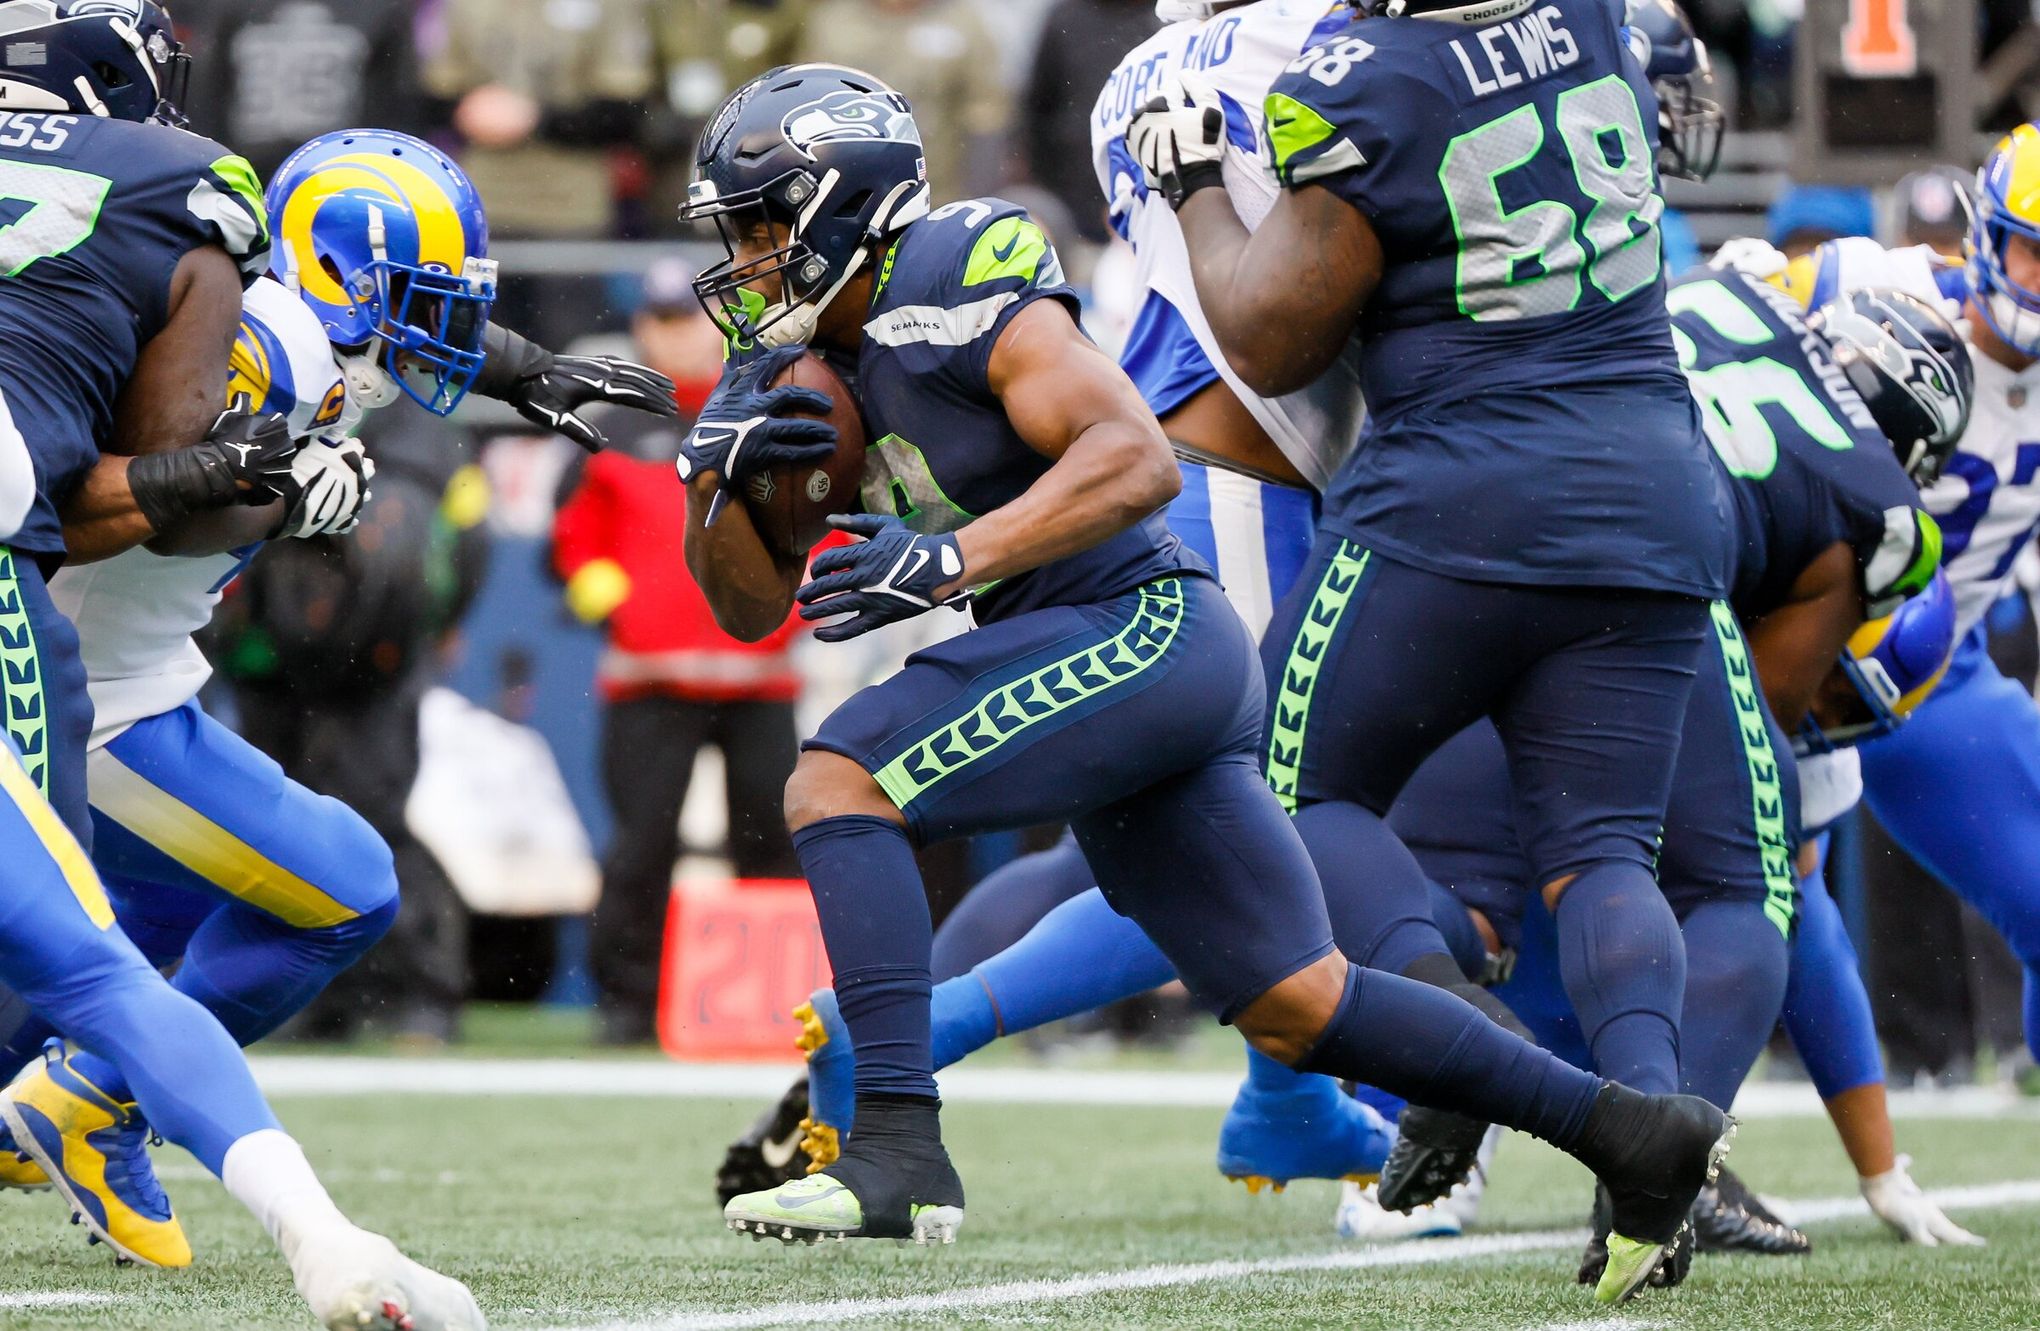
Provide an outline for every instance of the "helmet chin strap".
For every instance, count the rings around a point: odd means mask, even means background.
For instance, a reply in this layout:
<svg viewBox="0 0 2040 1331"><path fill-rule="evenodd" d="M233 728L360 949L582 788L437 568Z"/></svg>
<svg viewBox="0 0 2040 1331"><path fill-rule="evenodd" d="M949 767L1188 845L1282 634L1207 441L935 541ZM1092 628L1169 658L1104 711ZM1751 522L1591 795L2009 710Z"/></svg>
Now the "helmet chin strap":
<svg viewBox="0 0 2040 1331"><path fill-rule="evenodd" d="M364 409L376 409L393 403L400 394L400 388L394 378L380 364L381 342L375 339L353 353L341 354L338 358L348 394L356 405Z"/></svg>
<svg viewBox="0 0 2040 1331"><path fill-rule="evenodd" d="M782 302L766 306L757 339L761 345L772 348L811 342L821 313L870 260L871 246L929 212L927 187L916 180L898 184L874 214L862 244L842 273L826 290L808 300L792 304ZM835 178L833 171L814 196L810 211L826 198Z"/></svg>
<svg viewBox="0 0 2040 1331"><path fill-rule="evenodd" d="M764 309L757 341L768 348L808 343L812 340L822 312L834 298L862 269L868 258L868 250L860 250L838 279L823 292L809 300L791 304L782 302L769 305Z"/></svg>

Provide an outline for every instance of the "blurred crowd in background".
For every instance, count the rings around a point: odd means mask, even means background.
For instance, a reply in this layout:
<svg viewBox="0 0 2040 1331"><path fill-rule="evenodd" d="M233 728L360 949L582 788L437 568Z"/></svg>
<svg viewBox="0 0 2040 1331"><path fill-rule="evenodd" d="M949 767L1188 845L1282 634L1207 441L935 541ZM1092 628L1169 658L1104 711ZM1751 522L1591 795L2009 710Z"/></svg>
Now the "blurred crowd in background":
<svg viewBox="0 0 2040 1331"><path fill-rule="evenodd" d="M603 1039L629 1045L653 1039L666 903L676 869L757 879L798 873L779 819L779 792L802 734L837 701L961 618L935 615L823 652L792 627L756 645L719 634L680 560L681 492L670 463L720 370L720 337L692 298L691 272L711 252L676 223L697 132L725 95L755 73L787 61L824 60L867 68L905 91L917 111L937 199L997 193L1031 208L1087 295L1087 327L1107 345L1137 305L1090 166L1089 111L1118 58L1159 26L1148 0L176 0L179 29L193 56L192 127L229 143L266 173L308 136L359 123L416 132L455 153L483 193L503 277L500 319L557 348L618 350L669 374L679 386L680 420L610 415L610 450L591 458L472 397L450 422L405 409L378 414L368 440L380 466L364 527L349 539L282 543L231 593L207 644L219 672L207 703L311 786L359 808L395 846L406 906L389 940L308 1013L297 1034L340 1039L370 1028L425 1047L459 1039L463 1006L475 997L595 1005ZM1795 185L1783 176L1795 28L1806 0L1685 0L1712 52L1731 128L1722 170L1711 184L1669 189L1668 264L1682 267L1733 234L1762 234L1795 253L1837 234L1961 247L1965 161L1872 191ZM1991 933L1866 826L1837 857L1840 890L1869 968L1895 1080L1967 1081L1979 1066L2016 1070L2019 975ZM1984 0L1981 51L2011 73L1986 129L2040 115L2040 47L2033 0ZM938 917L989 870L1056 830L939 847L924 864ZM2034 621L2022 603L2002 609L2000 644L2032 680ZM1907 970L1880 975L1879 934L1903 930ZM1922 967L1921 943L1959 966ZM1130 1029L1168 1031L1147 1009Z"/></svg>

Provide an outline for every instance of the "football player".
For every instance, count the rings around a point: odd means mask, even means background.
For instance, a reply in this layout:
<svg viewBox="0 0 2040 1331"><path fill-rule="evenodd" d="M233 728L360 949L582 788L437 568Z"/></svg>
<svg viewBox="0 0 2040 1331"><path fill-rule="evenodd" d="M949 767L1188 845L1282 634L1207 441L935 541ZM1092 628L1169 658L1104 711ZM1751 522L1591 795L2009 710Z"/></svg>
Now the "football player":
<svg viewBox="0 0 2040 1331"><path fill-rule="evenodd" d="M294 443L274 420L218 412L244 288L267 262L270 234L249 166L212 142L167 126L184 60L163 10L146 0L13 0L0 12L0 174L10 195L28 203L0 236L0 578L7 658L7 726L15 760L1 764L11 876L0 932L0 978L69 1037L122 1070L153 1124L212 1170L278 1241L313 1312L330 1327L481 1327L484 1322L466 1287L406 1260L388 1240L357 1228L338 1211L260 1096L231 1037L203 1007L171 988L122 934L83 848L90 840L84 770L90 707L74 629L52 606L43 577L65 557L60 511L119 499L155 513L163 539L196 548L232 540L290 492ZM75 1075L62 1058L0 1102L12 1170L33 1166L121 1258L182 1266L190 1254L145 1164L116 1129L137 1111Z"/></svg>
<svg viewBox="0 0 2040 1331"><path fill-rule="evenodd" d="M2032 443L2040 419L2040 220L2040 125L2026 124L1998 142L1978 175L1974 219L1962 267L1949 266L1925 246L1888 252L1869 240L1831 241L1778 277L1802 301L1819 301L1839 285L1874 282L1961 301L1978 376L1977 413L1959 448L1925 498L1944 528L1946 568L1955 593L1960 646L1941 686L1905 728L1858 747L1863 798L1896 841L1994 925L2026 968L2025 1029L2028 1047L2040 1052L2040 882L2032 858L2040 840L2040 712L2024 688L2002 676L1984 651L1983 616L2012 583L2012 567L2040 527L2040 443Z"/></svg>
<svg viewBox="0 0 2040 1331"><path fill-rule="evenodd" d="M1149 290L1121 359L1181 455L1216 465L1184 464L1184 490L1167 512L1171 528L1218 569L1229 599L1258 633L1308 555L1311 491L1321 489L1349 448L1358 415L1357 366L1350 351L1307 390L1266 400L1239 383L1200 312L1175 216L1161 193L1150 191L1123 138L1126 126L1152 89L1178 70L1197 69L1213 83L1227 111L1225 185L1242 217L1259 219L1276 197L1255 149L1262 138L1260 104L1268 86L1298 51L1345 24L1349 9L1282 2L1207 6L1164 0L1157 14L1176 21L1121 60L1092 113L1094 162L1114 225L1135 249L1135 282ZM1169 977L1166 962L1094 893L1048 915L1020 948L976 948L969 983L940 985L935 994L937 1067L993 1038L1077 1012ZM1378 1163L1379 1124L1325 1079L1302 1077L1250 1052L1248 1078L1219 1136L1219 1168L1253 1188L1298 1177L1370 1173ZM822 990L800 1010L813 1078L733 1145L722 1171L723 1191L773 1170L758 1152L761 1141L804 1127L804 1164L827 1163L851 1120L848 1054L831 993ZM1661 110L1663 170L1687 175L1709 168L1719 141L1719 112L1706 97L1706 57L1681 13L1664 0L1631 6L1631 49L1639 36ZM1082 894L1091 875L1074 848L1058 848L1010 866L982 884L937 935L937 953L968 925L971 903L1012 893L1053 904ZM1442 939L1404 971L1445 985L1485 1007L1490 1001L1458 971ZM995 903L987 908L1008 929L1016 922Z"/></svg>
<svg viewBox="0 0 2040 1331"><path fill-rule="evenodd" d="M1491 715L1505 737L1527 850L1558 923L1569 988L1603 1067L1662 1091L1676 1087L1682 941L1652 869L1694 665L1715 631L1709 604L1726 588L1726 523L1696 411L1666 332L1655 170L1657 117L1640 111L1651 92L1606 4L1374 0L1369 15L1293 62L1267 98L1268 136L1284 194L1252 233L1220 189L1224 109L1205 81L1182 74L1131 125L1133 153L1178 209L1202 308L1234 370L1263 394L1306 384L1359 334L1370 425L1328 492L1313 564L1270 628L1268 771L1324 875L1350 877L1327 900L1374 898L1385 928L1368 960L1391 969L1436 943L1423 876L1381 817L1427 752L1477 716ZM1381 1187L1391 1206L1465 1175L1485 1126L1429 1107L1406 1114ZM1650 1276L1662 1245L1646 1242L1611 1257L1602 1294L1620 1298Z"/></svg>
<svg viewBox="0 0 2040 1331"><path fill-rule="evenodd" d="M858 1051L856 1129L824 1172L728 1203L731 1226L789 1240L833 1236L951 1238L962 1217L963 1191L941 1145L929 1040L928 917L911 844L966 832L1068 818L1107 896L1152 935L1197 997L1274 1058L1307 1071L1374 1071L1455 1109L1482 1103L1587 1161L1617 1190L1618 1229L1646 1248L1668 1239L1724 1143L1726 1117L1691 1097L1647 1097L1564 1068L1447 992L1347 963L1336 951L1308 857L1257 771L1261 710L1250 637L1209 577L1153 513L1181 487L1165 438L1125 375L1081 336L1052 249L1023 213L997 201L970 200L929 211L917 128L902 97L867 75L830 66L795 66L762 74L722 107L705 136L687 214L720 224L731 258L700 278L706 300L734 329L737 357L682 453L690 500L689 560L724 625L741 634L768 632L796 599L831 641L969 597L981 628L917 653L898 675L853 697L809 740L787 793L787 817L815 896L845 1025ZM716 502L759 468L832 449L826 424L783 415L820 406L811 390L770 386L808 338L850 364L874 443L861 513L838 522L866 540L818 555L803 586L800 554L766 549L741 506Z"/></svg>
<svg viewBox="0 0 2040 1331"><path fill-rule="evenodd" d="M606 358L551 357L488 323L494 284L481 200L457 164L421 140L384 130L353 130L320 136L281 165L266 203L278 229L273 270L247 291L226 389L284 417L302 448L291 461L292 498L268 505L262 537L213 556L166 557L135 541L159 537L148 511L102 505L64 531L75 562L51 582L52 599L77 627L94 711L86 778L94 828L93 855L123 928L153 963L181 962L171 983L212 1011L243 1046L262 1038L296 1013L385 933L399 908L391 850L356 812L287 778L275 762L202 711L196 699L211 670L193 640L226 587L270 539L346 533L356 524L374 468L350 433L365 411L404 394L440 415L451 411L470 388L514 401L535 421L593 447L600 437L573 409L595 398L669 415L676 410L670 384L649 369ZM68 1056L67 1071L125 1107L134 1099L126 1080L110 1062L85 1053ZM130 1111L113 1132L136 1187L147 1171L147 1120ZM35 1022L10 1036L3 1057L17 1067L50 1032ZM53 1066L8 1094L31 1095ZM166 1204L160 1226L178 1227Z"/></svg>
<svg viewBox="0 0 2040 1331"><path fill-rule="evenodd" d="M1802 902L1783 1014L1784 1025L1820 1090L1872 1211L1902 1240L1926 1245L1982 1243L1947 1217L1911 1178L1906 1157L1896 1155L1873 1033L1864 1059L1831 1028L1832 1012L1859 1007L1867 1030L1869 1005L1837 909L1819 888L1818 874L1802 880ZM1492 726L1476 725L1440 748L1407 785L1389 819L1430 875L1468 903L1528 902L1527 869L1507 813L1507 768ZM1817 696L1807 727L1829 751L1891 730L1932 690L1954 646L1952 592L1938 573L1929 589L1858 631ZM1592 1063L1560 983L1549 915L1532 904L1520 915L1474 916L1507 979L1498 992L1519 1011L1544 1045L1581 1066ZM1727 1168L1696 1202L1692 1220L1698 1249L1790 1254L1809 1250L1807 1237L1772 1214ZM1403 1237L1409 1231L1365 1189L1349 1183L1342 1192L1335 1223L1348 1238ZM1434 1208L1419 1208L1427 1233L1454 1233L1471 1220L1479 1192L1467 1187ZM1853 1001L1809 997L1829 987L1854 991Z"/></svg>

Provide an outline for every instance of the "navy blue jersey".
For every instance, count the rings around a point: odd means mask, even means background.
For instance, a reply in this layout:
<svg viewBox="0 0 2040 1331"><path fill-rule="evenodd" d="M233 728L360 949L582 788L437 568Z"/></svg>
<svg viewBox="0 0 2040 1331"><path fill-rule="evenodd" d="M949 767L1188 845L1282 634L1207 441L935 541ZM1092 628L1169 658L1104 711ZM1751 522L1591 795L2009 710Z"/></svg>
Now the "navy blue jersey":
<svg viewBox="0 0 2040 1331"><path fill-rule="evenodd" d="M1663 300L1654 100L1604 0L1554 0L1486 28L1419 18L1364 18L1294 61L1268 94L1266 126L1277 175L1286 189L1326 188L1367 217L1384 250L1384 276L1358 321L1369 425L1327 497L1327 522L1348 538L1439 573L1488 581L1634 587L1718 596L1726 581L1725 516L1695 411L1672 350Z"/></svg>
<svg viewBox="0 0 2040 1331"><path fill-rule="evenodd" d="M1060 299L1077 314L1075 297L1043 232L1016 206L994 198L948 204L904 230L883 257L856 367L856 389L870 438L862 490L866 510L896 515L919 533L948 532L1019 497L1053 464L1017 436L986 378L993 347L1010 320L1036 299ZM977 595L973 608L980 623L1044 606L1081 604L1109 598L1172 572L1209 573L1201 560L1181 545L1158 514L1092 548L1003 581Z"/></svg>
<svg viewBox="0 0 2040 1331"><path fill-rule="evenodd" d="M250 282L268 266L268 232L258 182L247 163L208 139L164 126L59 114L0 113L0 400L32 456L37 484L36 503L20 531L0 538L19 549L54 554L63 550L56 510L108 441L116 397L135 367L138 352L166 323L172 274L183 255L207 244L224 246ZM222 392L227 369L221 346Z"/></svg>
<svg viewBox="0 0 2040 1331"><path fill-rule="evenodd" d="M1874 608L1923 588L1939 560L1940 533L1863 401L1832 362L1826 342L1806 327L1803 312L1789 293L1735 272L1708 272L1681 280L1667 294L1675 340L1732 500L1737 547L1730 602L1747 622L1788 601L1792 584L1818 556L1838 541L1848 544L1856 554L1864 598Z"/></svg>

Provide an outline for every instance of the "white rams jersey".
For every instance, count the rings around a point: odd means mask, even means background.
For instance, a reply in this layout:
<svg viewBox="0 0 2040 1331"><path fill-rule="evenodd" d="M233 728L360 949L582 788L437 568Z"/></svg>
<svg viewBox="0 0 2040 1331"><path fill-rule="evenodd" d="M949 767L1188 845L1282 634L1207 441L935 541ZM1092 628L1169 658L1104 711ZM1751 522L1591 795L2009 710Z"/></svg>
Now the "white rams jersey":
<svg viewBox="0 0 2040 1331"><path fill-rule="evenodd" d="M63 568L48 585L55 604L76 626L96 718L89 746L99 748L137 721L178 707L196 695L212 671L191 636L208 622L222 592L260 548L260 542L226 554L169 558L138 546L108 560ZM260 410L285 414L295 437L345 437L360 414L351 408L333 350L319 321L298 296L266 276L245 292L243 317L231 358L228 397L245 392Z"/></svg>
<svg viewBox="0 0 2040 1331"><path fill-rule="evenodd" d="M1944 541L1942 564L1956 596L1958 638L1968 632L2009 587L2015 563L2040 529L2040 363L2016 372L1979 352L1972 354L1976 397L1967 430L1940 477L1923 495L1924 506L1940 524ZM1923 246L1889 251L1866 237L1829 242L1788 268L1782 281L1803 304L1816 309L1843 291L1866 286L1898 287L1955 314L1953 305L1967 298L1961 268Z"/></svg>
<svg viewBox="0 0 2040 1331"><path fill-rule="evenodd" d="M1228 365L1199 306L1182 233L1165 197L1149 190L1123 139L1129 122L1167 77L1189 69L1207 78L1224 100L1229 144L1223 166L1226 189L1245 226L1255 228L1271 209L1280 191L1266 165L1263 101L1276 78L1303 50L1346 26L1354 12L1322 0L1257 0L1206 19L1172 23L1126 56L1110 77L1093 110L1091 125L1094 166L1116 230L1135 249L1137 282L1172 305L1207 360L1305 479L1321 492L1356 440L1363 417L1357 350L1352 347L1312 387L1275 399L1263 399L1246 387Z"/></svg>

